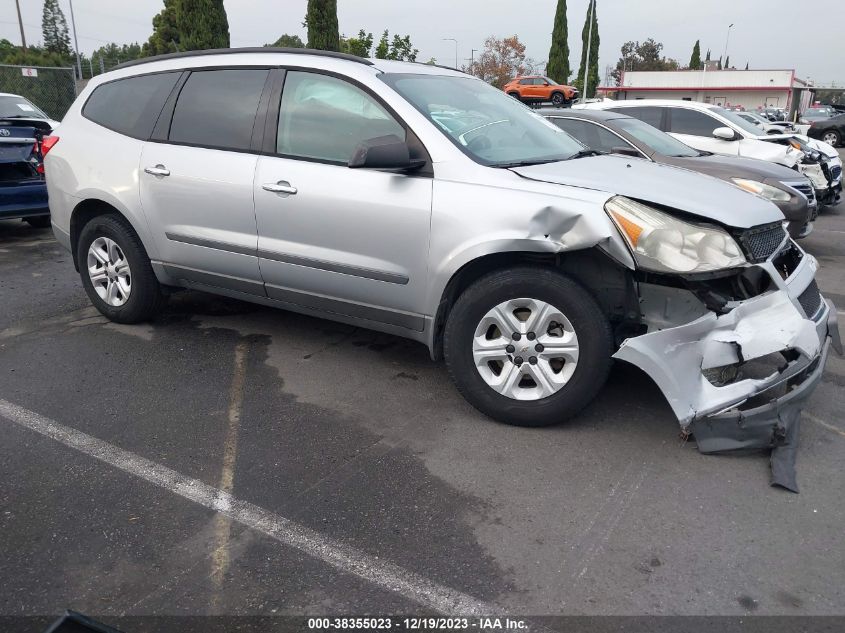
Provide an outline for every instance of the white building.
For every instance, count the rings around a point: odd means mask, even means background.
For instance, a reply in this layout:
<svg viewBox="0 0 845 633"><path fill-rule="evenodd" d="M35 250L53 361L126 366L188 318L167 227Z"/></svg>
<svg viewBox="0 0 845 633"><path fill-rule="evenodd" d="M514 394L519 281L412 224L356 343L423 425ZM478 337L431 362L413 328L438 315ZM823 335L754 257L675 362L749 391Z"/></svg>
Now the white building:
<svg viewBox="0 0 845 633"><path fill-rule="evenodd" d="M697 71L628 71L623 73L620 86L600 86L598 91L617 99L670 99L696 101L729 107L740 106L752 111L765 107L783 108L788 112L803 111L809 104L811 95L806 82L796 77L794 70L708 70Z"/></svg>

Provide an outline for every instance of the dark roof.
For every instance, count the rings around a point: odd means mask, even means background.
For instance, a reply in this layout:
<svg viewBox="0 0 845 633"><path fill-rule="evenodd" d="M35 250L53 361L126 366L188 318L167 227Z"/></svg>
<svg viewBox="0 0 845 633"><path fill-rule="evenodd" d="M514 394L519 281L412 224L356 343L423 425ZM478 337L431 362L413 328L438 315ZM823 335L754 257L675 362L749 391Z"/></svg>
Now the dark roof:
<svg viewBox="0 0 845 633"><path fill-rule="evenodd" d="M618 112L606 110L576 109L565 108L563 109L554 108L541 108L536 111L543 116L553 116L569 118L580 118L595 121L605 121L618 119L633 118L629 116Z"/></svg>
<svg viewBox="0 0 845 633"><path fill-rule="evenodd" d="M368 59L343 53L303 48L261 47L246 47L240 48L211 49L181 52L160 55L126 62L115 67L115 69L120 69L158 61L214 55L249 53L274 53L303 54L335 58L359 63L372 66L373 62Z"/></svg>

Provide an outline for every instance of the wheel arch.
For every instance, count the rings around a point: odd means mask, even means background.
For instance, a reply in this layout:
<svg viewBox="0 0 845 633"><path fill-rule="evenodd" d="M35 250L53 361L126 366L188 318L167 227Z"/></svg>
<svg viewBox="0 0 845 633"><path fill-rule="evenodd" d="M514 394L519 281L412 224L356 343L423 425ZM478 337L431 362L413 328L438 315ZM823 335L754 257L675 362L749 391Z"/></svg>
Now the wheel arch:
<svg viewBox="0 0 845 633"><path fill-rule="evenodd" d="M144 239L144 232L133 219L130 214L121 209L119 205L99 197L89 197L84 199L75 206L71 214L69 224L71 249L75 268L78 272L78 241L83 228L91 219L103 215L117 215L127 222L139 238L144 247L151 256L148 241Z"/></svg>
<svg viewBox="0 0 845 633"><path fill-rule="evenodd" d="M433 360L440 360L443 356L443 335L450 312L461 293L476 281L485 275L517 266L526 265L553 269L569 276L595 298L612 324L618 341L631 326L640 322L639 303L632 271L619 264L597 246L578 250L553 253L521 250L490 253L478 256L465 263L452 274L442 291L434 316L430 333L429 347Z"/></svg>

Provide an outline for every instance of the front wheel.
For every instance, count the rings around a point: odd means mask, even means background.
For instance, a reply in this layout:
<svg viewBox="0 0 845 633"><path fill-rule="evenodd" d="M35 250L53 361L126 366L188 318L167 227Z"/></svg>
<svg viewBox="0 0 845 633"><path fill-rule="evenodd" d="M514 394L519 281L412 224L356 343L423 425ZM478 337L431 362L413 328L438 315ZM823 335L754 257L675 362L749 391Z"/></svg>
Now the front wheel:
<svg viewBox="0 0 845 633"><path fill-rule="evenodd" d="M822 138L823 142L827 143L834 147L840 146L841 139L839 135L836 131L828 131L823 134Z"/></svg>
<svg viewBox="0 0 845 633"><path fill-rule="evenodd" d="M566 102L565 96L562 93L556 92L552 96L552 104L556 107L563 107Z"/></svg>
<svg viewBox="0 0 845 633"><path fill-rule="evenodd" d="M552 269L526 266L493 273L478 280L461 295L449 315L444 336L444 350L448 369L461 394L475 407L490 417L512 425L541 427L559 423L575 415L594 398L605 382L611 365L612 337L608 321L591 295L573 280Z"/></svg>
<svg viewBox="0 0 845 633"><path fill-rule="evenodd" d="M83 285L93 305L105 316L112 321L130 324L149 320L160 308L164 301L160 286L153 271L144 246L130 225L118 215L102 215L92 219L83 228L80 234L77 251L77 261Z"/></svg>
<svg viewBox="0 0 845 633"><path fill-rule="evenodd" d="M520 94L517 92L512 92L508 93L508 95L515 99L519 101L521 100Z"/></svg>

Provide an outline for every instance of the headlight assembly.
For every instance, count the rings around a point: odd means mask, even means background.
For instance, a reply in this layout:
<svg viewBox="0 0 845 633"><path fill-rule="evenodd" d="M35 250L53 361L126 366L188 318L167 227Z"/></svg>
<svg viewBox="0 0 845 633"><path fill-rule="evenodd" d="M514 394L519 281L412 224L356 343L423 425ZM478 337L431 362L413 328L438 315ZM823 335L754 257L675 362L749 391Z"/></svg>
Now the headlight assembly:
<svg viewBox="0 0 845 633"><path fill-rule="evenodd" d="M735 240L725 231L717 227L692 224L676 218L668 214L625 197L617 196L605 204L606 210L628 244L639 267L646 270L665 273L698 273L735 267L744 264L746 260Z"/></svg>
<svg viewBox="0 0 845 633"><path fill-rule="evenodd" d="M773 202L788 202L791 196L787 192L772 186L756 181L738 178L731 178L732 182L743 190L753 193Z"/></svg>

